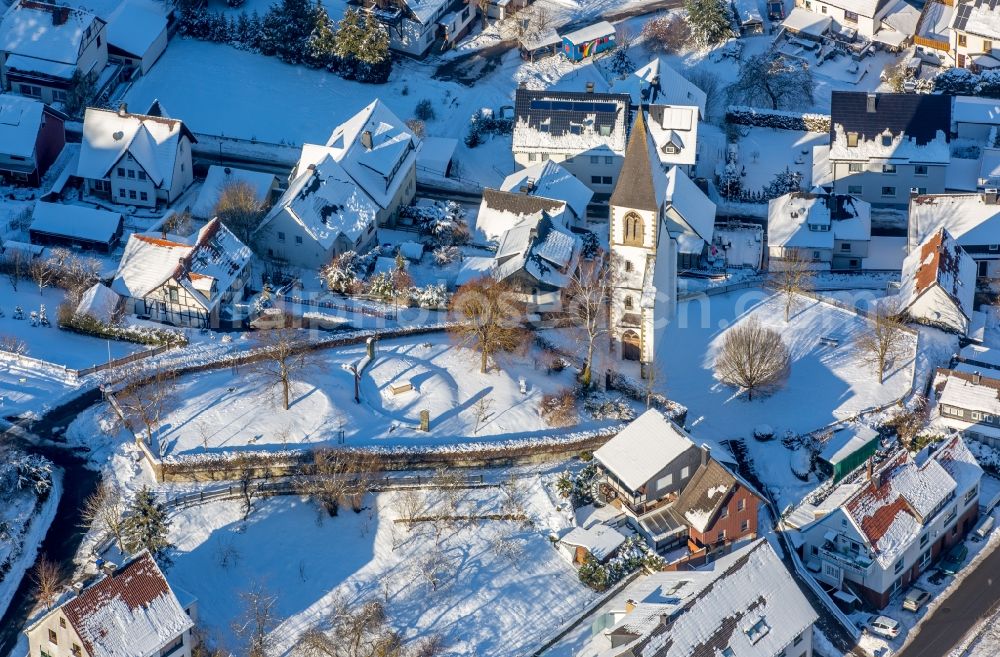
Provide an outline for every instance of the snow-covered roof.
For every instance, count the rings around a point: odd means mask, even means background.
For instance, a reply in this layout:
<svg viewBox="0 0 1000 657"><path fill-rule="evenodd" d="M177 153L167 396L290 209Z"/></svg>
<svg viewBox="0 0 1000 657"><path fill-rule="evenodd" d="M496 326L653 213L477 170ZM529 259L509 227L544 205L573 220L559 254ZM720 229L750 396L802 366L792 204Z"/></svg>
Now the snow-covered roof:
<svg viewBox="0 0 1000 657"><path fill-rule="evenodd" d="M562 39L554 28L547 28L545 29L527 34L519 38L520 46L525 50L530 52L538 49L555 46L561 43Z"/></svg>
<svg viewBox="0 0 1000 657"><path fill-rule="evenodd" d="M7 55L4 66L9 71L16 71L24 73L35 73L54 78L70 79L77 69L76 63L65 63L17 54Z"/></svg>
<svg viewBox="0 0 1000 657"><path fill-rule="evenodd" d="M828 3L832 6L867 17L874 17L880 4L880 0L834 0Z"/></svg>
<svg viewBox="0 0 1000 657"><path fill-rule="evenodd" d="M375 201L365 192L332 156L328 155L317 164L304 166L300 159L299 174L291 183L280 199L258 228L258 232L279 216L284 215L301 226L311 238L325 250L329 249L341 234L354 243L375 221L379 208Z"/></svg>
<svg viewBox="0 0 1000 657"><path fill-rule="evenodd" d="M986 246L1000 244L1000 203L987 203L982 194L943 194L917 196L911 200L909 210L911 233L917 241L923 242L943 227L961 246Z"/></svg>
<svg viewBox="0 0 1000 657"><path fill-rule="evenodd" d="M615 34L615 27L610 23L606 21L601 21L596 23L586 26L569 33L561 35L564 41L568 41L573 44L582 44L597 39Z"/></svg>
<svg viewBox="0 0 1000 657"><path fill-rule="evenodd" d="M696 106L654 105L649 107L646 125L655 144L660 162L667 167L674 165L694 165L697 159L698 122L698 110Z"/></svg>
<svg viewBox="0 0 1000 657"><path fill-rule="evenodd" d="M458 141L452 138L438 137L426 137L421 140L417 153L416 161L420 168L443 177L447 175Z"/></svg>
<svg viewBox="0 0 1000 657"><path fill-rule="evenodd" d="M181 606L164 576L148 552L145 551L112 575L104 577L61 606L61 612L79 636L89 657L128 657L153 655L192 627L194 623Z"/></svg>
<svg viewBox="0 0 1000 657"><path fill-rule="evenodd" d="M786 29L795 33L799 33L818 38L827 32L832 22L831 16L817 14L801 7L793 7L788 16L782 21L781 25Z"/></svg>
<svg viewBox="0 0 1000 657"><path fill-rule="evenodd" d="M906 451L902 450L878 467L870 480L866 481L843 505L844 511L865 537L882 568L890 567L918 536L923 527L939 512L953 493L965 491L981 477L981 470L957 434L927 458L913 460Z"/></svg>
<svg viewBox="0 0 1000 657"><path fill-rule="evenodd" d="M467 256L462 258L461 264L455 278L455 285L460 286L473 280L489 276L494 261L492 257L486 256Z"/></svg>
<svg viewBox="0 0 1000 657"><path fill-rule="evenodd" d="M515 94L515 116L512 140L513 151L544 153L553 152L575 154L623 153L626 148L630 99L627 94L592 93L573 91L541 91L518 88Z"/></svg>
<svg viewBox="0 0 1000 657"><path fill-rule="evenodd" d="M612 527L602 524L596 524L589 528L575 527L559 539L561 543L576 547L584 547L597 561L603 561L614 553L627 538Z"/></svg>
<svg viewBox="0 0 1000 657"><path fill-rule="evenodd" d="M152 45L167 30L167 21L162 10L162 6L142 0L124 0L108 17L107 37L109 46L113 46L131 55L138 57L144 56Z"/></svg>
<svg viewBox="0 0 1000 657"><path fill-rule="evenodd" d="M89 179L105 179L114 166L127 154L131 155L158 188L171 188L180 139L185 136L192 142L197 141L181 120L94 108L87 108L84 118L82 145L77 170L78 177Z"/></svg>
<svg viewBox="0 0 1000 657"><path fill-rule="evenodd" d="M130 236L111 288L120 295L135 298L142 298L172 279L182 287L208 311L214 310L223 296L232 286L249 264L253 252L216 218L204 226L190 244L177 238L134 234Z"/></svg>
<svg viewBox="0 0 1000 657"><path fill-rule="evenodd" d="M633 105L666 105L693 106L697 108L700 117L704 118L706 110L706 93L670 66L661 57L656 57L624 79L612 81L612 90L616 93L629 93Z"/></svg>
<svg viewBox="0 0 1000 657"><path fill-rule="evenodd" d="M1000 38L1000 8L994 0L972 0L959 4L956 9L951 25L953 30L959 30L994 39Z"/></svg>
<svg viewBox="0 0 1000 657"><path fill-rule="evenodd" d="M450 4L450 0L402 0L413 14L417 21L424 24L428 24L432 22L443 8Z"/></svg>
<svg viewBox="0 0 1000 657"><path fill-rule="evenodd" d="M491 241L498 241L511 228L528 220L537 221L543 213L555 218L562 217L566 207L566 202L559 199L510 191L502 191L485 188L483 192L482 199L476 221L476 228Z"/></svg>
<svg viewBox="0 0 1000 657"><path fill-rule="evenodd" d="M955 371L950 371L938 396L938 402L942 405L946 405L968 410L975 410L989 415L1000 416L1000 380L991 376L974 373Z"/></svg>
<svg viewBox="0 0 1000 657"><path fill-rule="evenodd" d="M192 214L198 218L207 219L214 216L216 204L222 191L226 185L238 182L246 183L252 188L259 203L264 204L269 201L271 190L277 185L277 178L274 174L270 173L225 167L218 165L211 165L209 169L205 180L191 209Z"/></svg>
<svg viewBox="0 0 1000 657"><path fill-rule="evenodd" d="M947 136L944 131L938 131L934 139L924 144L918 143L916 139L908 137L901 133L893 134L887 131L888 143L884 143L881 137L870 139L859 138L856 146L849 146L844 127L836 123L833 129L834 133L830 148L829 159L837 160L867 161L871 159L884 160L888 163L901 163L905 162L935 164L949 164L951 159L951 154Z"/></svg>
<svg viewBox="0 0 1000 657"><path fill-rule="evenodd" d="M11 94L0 94L0 151L5 155L11 155L24 158L33 158L35 150L35 146L41 126L45 105L40 101Z"/></svg>
<svg viewBox="0 0 1000 657"><path fill-rule="evenodd" d="M422 243L414 241L406 241L399 244L398 249L400 254L405 258L412 261L419 261L424 253L424 246Z"/></svg>
<svg viewBox="0 0 1000 657"><path fill-rule="evenodd" d="M646 127L645 112L638 112L629 138L624 160L615 188L610 199L610 205L619 207L659 212L666 200L668 183L660 163L655 144Z"/></svg>
<svg viewBox="0 0 1000 657"><path fill-rule="evenodd" d="M676 211L697 235L707 242L711 242L713 236L716 211L716 206L700 188L682 171L674 165L667 173L666 178L665 203Z"/></svg>
<svg viewBox="0 0 1000 657"><path fill-rule="evenodd" d="M830 196L799 192L793 192L771 200L768 206L768 245L795 248L832 249L834 240L869 240L871 231L871 204L854 197L843 195ZM836 205L836 212L831 214L830 203Z"/></svg>
<svg viewBox="0 0 1000 657"><path fill-rule="evenodd" d="M635 491L645 484L656 474L682 454L695 446L687 434L677 427L658 410L649 409L637 418L610 440L594 452L594 457L628 487Z"/></svg>
<svg viewBox="0 0 1000 657"><path fill-rule="evenodd" d="M80 8L56 5L32 0L20 0L9 9L0 21L0 51L28 58L70 66L70 76L75 69L82 44L89 39L94 30L100 30L103 23L100 18ZM21 65L15 66L8 61L8 66L22 70Z"/></svg>
<svg viewBox="0 0 1000 657"><path fill-rule="evenodd" d="M737 22L742 26L763 24L763 19L758 7L757 0L733 0L733 6L736 16Z"/></svg>
<svg viewBox="0 0 1000 657"><path fill-rule="evenodd" d="M84 292L75 311L77 315L88 315L106 324L110 322L121 300L120 296L102 283L96 283Z"/></svg>
<svg viewBox="0 0 1000 657"><path fill-rule="evenodd" d="M947 48L950 34L950 27L954 13L954 6L946 5L942 2L927 2L924 7L922 14L922 19L918 26L917 35L940 42Z"/></svg>
<svg viewBox="0 0 1000 657"><path fill-rule="evenodd" d="M107 244L112 242L121 229L123 219L121 214L82 206L36 201L33 212L30 231Z"/></svg>
<svg viewBox="0 0 1000 657"><path fill-rule="evenodd" d="M545 213L539 217L523 220L505 232L501 238L495 258L494 275L499 280L503 280L522 270L536 279L540 284L553 288L564 288L569 282L569 278L576 266L582 241Z"/></svg>
<svg viewBox="0 0 1000 657"><path fill-rule="evenodd" d="M737 657L774 657L817 621L818 616L766 539L759 539L743 549L720 558L703 580L699 572L678 573L691 581L696 591L692 595L686 587L682 587L684 603L675 605L669 596L653 611L657 614L654 629L647 631L648 623L633 625L640 635L631 642L603 652L602 657L625 654L649 657L679 657L733 655ZM640 603L620 624L627 630L632 622L628 617L638 613L639 619L652 617L643 611L644 604Z"/></svg>
<svg viewBox="0 0 1000 657"><path fill-rule="evenodd" d="M915 306L916 302L930 289L938 287L946 294L951 303L968 318L972 318L977 270L975 262L947 231L941 228L907 256L903 263L900 292L901 307L913 316L934 322L940 316L945 317L951 314L945 309L938 310Z"/></svg>
<svg viewBox="0 0 1000 657"><path fill-rule="evenodd" d="M904 0L891 0L878 11L876 20L883 22L894 30L903 34L904 38L911 37L916 33L916 29L920 19L921 9Z"/></svg>
<svg viewBox="0 0 1000 657"><path fill-rule="evenodd" d="M500 187L501 191L518 192L565 202L579 219L586 217L586 210L593 196L593 191L561 165L551 160L514 172L506 177Z"/></svg>
<svg viewBox="0 0 1000 657"><path fill-rule="evenodd" d="M706 531L733 489L740 483L734 475L717 461L710 458L707 463L699 467L671 508L676 515L684 519L685 523L702 533Z"/></svg>
<svg viewBox="0 0 1000 657"><path fill-rule="evenodd" d="M303 158L312 157L312 162L317 164L328 154L341 165L356 185L360 186L368 196L382 208L388 208L391 204L408 173L415 165L419 141L399 118L379 99L377 99L336 128L324 147L306 144L303 149Z"/></svg>
<svg viewBox="0 0 1000 657"><path fill-rule="evenodd" d="M821 459L831 464L837 464L863 448L878 438L878 432L866 426L861 426L850 429L845 428L834 432L826 443L820 455Z"/></svg>
<svg viewBox="0 0 1000 657"><path fill-rule="evenodd" d="M963 96L956 96L953 102L952 119L953 123L972 123L990 125L990 126L1000 124L1000 100L992 98Z"/></svg>

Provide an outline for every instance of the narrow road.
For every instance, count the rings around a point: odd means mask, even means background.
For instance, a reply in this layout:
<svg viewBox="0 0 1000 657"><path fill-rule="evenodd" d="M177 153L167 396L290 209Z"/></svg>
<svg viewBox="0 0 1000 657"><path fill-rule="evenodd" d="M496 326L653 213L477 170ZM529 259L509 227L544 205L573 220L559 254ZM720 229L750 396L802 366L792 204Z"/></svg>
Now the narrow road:
<svg viewBox="0 0 1000 657"><path fill-rule="evenodd" d="M1000 549L994 549L976 568L974 572L966 573L965 578L958 586L920 625L920 630L910 644L897 653L896 657L942 657L957 645L967 633L981 621L995 612L1000 605Z"/></svg>

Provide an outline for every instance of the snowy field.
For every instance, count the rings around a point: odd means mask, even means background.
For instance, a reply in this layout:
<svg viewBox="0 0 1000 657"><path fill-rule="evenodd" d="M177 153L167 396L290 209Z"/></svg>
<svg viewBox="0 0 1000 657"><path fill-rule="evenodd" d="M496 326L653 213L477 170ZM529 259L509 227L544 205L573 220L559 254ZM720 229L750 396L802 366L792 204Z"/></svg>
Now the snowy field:
<svg viewBox="0 0 1000 657"><path fill-rule="evenodd" d="M38 287L31 280L21 281L15 292L11 287L6 277L0 281L0 306L5 314L0 319L0 336L11 336L19 338L26 343L28 356L75 369L80 369L108 361L109 348L112 359L146 349L135 343L105 340L58 329L56 325L58 308L64 298L64 291L54 288L45 288L40 295ZM45 306L51 327L31 326L29 316L32 311L39 311L41 305ZM14 320L14 308L19 305L23 309L25 320Z"/></svg>
<svg viewBox="0 0 1000 657"><path fill-rule="evenodd" d="M353 397L353 375L345 368L363 359L364 345L320 352L311 367L300 372L293 383L291 409L281 409L280 392L271 382L244 367L235 373L229 368L181 377L172 407L163 419L159 433L164 455L212 453L251 445L255 449L278 449L305 444L336 443L339 430L343 430L347 445L435 444L495 438L512 438L559 431L549 430L537 411L542 395L572 385L572 374L569 370L549 375L539 363L537 370L532 356L499 356L503 369L480 374L478 353L452 344L447 335L434 335L419 339L379 342L375 359L361 379L362 404L356 404ZM490 399L489 415L476 432L478 401ZM431 433L418 431L420 410L430 411ZM394 395L389 388L409 381L415 390ZM597 421L576 426L580 430L606 425ZM526 394L520 392L518 376L526 378Z"/></svg>
<svg viewBox="0 0 1000 657"><path fill-rule="evenodd" d="M386 605L390 622L408 641L436 635L443 637L447 655L524 656L563 620L579 610L596 595L579 583L574 569L562 559L547 539L547 533L566 527L537 476L523 480L524 509L531 523L485 520L472 523L419 523L411 530L394 521L400 517L396 492L366 498L367 507L360 514L344 507L336 518L320 517L317 505L295 497L272 498L258 503L258 509L243 524L239 502L221 502L180 511L174 518L171 538L178 547L170 578L180 587L198 597L201 620L213 637L231 640L231 626L241 612L240 593L256 582L277 595L276 611L283 621L271 635L278 641L273 655L294 655L294 643L304 631L320 623L338 597L355 605L374 599ZM419 497L421 514L485 514L510 509L505 491L495 488L462 491L457 509L450 511L439 492ZM435 591L419 567L431 555L443 555L442 580Z"/></svg>
<svg viewBox="0 0 1000 657"><path fill-rule="evenodd" d="M682 302L678 306L677 319L657 335L657 359L664 373L666 395L689 408L687 426L701 440L719 441L749 436L757 424L769 424L780 434L809 432L868 408L895 400L909 391L913 373L913 354L901 359L889 370L884 384L879 385L873 372L857 364L854 342L866 329L866 321L854 314L808 298L800 298L789 323L784 322L783 298L760 290L747 290ZM780 332L791 356L791 371L783 387L769 396L747 401L714 378L713 364L727 329L751 317ZM819 341L826 336L839 338L839 347L826 347ZM766 472L760 472L765 481L771 481Z"/></svg>

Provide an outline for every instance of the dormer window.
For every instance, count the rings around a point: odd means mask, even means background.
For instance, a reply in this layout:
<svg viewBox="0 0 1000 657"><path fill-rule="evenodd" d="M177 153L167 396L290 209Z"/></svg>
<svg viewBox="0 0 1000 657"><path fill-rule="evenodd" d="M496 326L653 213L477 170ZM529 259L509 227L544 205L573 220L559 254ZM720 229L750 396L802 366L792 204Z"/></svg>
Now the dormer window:
<svg viewBox="0 0 1000 657"><path fill-rule="evenodd" d="M600 125L599 128L599 134L605 137L610 136L611 131L611 127L606 125Z"/></svg>
<svg viewBox="0 0 1000 657"><path fill-rule="evenodd" d="M680 150L677 146L672 143L667 143L664 148L664 152L667 154L677 154Z"/></svg>
<svg viewBox="0 0 1000 657"><path fill-rule="evenodd" d="M858 146L858 132L847 132L847 146L852 148Z"/></svg>
<svg viewBox="0 0 1000 657"><path fill-rule="evenodd" d="M892 135L887 133L882 135L881 140L883 146L887 147L892 145Z"/></svg>

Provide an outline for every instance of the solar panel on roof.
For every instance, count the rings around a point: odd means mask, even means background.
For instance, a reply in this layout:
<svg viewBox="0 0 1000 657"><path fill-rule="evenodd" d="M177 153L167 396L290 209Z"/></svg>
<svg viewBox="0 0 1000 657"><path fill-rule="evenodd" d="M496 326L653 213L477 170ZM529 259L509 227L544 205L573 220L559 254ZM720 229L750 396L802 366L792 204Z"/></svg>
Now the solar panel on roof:
<svg viewBox="0 0 1000 657"><path fill-rule="evenodd" d="M590 101L575 101L561 100L557 101L541 100L531 100L530 105L531 110L548 111L569 111L587 113L615 113L619 107L616 104Z"/></svg>

